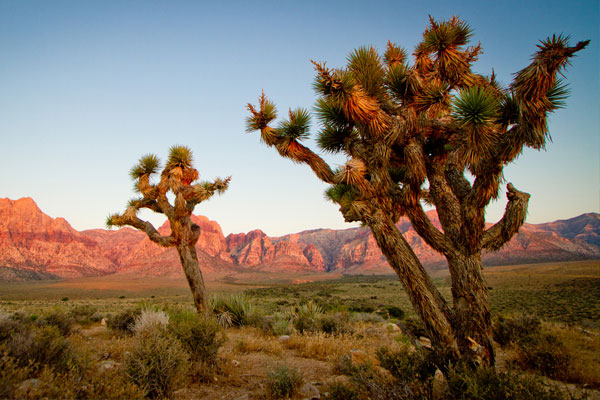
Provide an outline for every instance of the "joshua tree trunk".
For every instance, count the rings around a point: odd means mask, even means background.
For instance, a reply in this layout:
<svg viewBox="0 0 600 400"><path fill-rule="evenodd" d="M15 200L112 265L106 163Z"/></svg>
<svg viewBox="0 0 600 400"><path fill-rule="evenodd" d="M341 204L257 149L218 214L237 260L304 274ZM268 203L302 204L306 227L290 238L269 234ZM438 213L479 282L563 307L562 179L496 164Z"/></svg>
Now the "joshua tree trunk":
<svg viewBox="0 0 600 400"><path fill-rule="evenodd" d="M459 358L458 345L453 332L453 328L450 323L451 312L446 302L433 283L411 248L390 218L383 216L373 221L369 226L379 247L390 265L394 270L402 283L414 308L423 322L434 347L451 361Z"/></svg>
<svg viewBox="0 0 600 400"><path fill-rule="evenodd" d="M459 256L452 258L448 258L449 267L452 278L452 292L454 308L453 313L453 327L455 336L462 355L474 360L478 360L488 365L493 365L495 360L492 342L492 324L486 283L482 274L482 263L480 253L470 256Z"/></svg>
<svg viewBox="0 0 600 400"><path fill-rule="evenodd" d="M205 293L205 284L200 269L196 251L193 244L185 244L177 246L177 249L182 267L192 293L194 303L198 313L208 313L209 311L207 299Z"/></svg>

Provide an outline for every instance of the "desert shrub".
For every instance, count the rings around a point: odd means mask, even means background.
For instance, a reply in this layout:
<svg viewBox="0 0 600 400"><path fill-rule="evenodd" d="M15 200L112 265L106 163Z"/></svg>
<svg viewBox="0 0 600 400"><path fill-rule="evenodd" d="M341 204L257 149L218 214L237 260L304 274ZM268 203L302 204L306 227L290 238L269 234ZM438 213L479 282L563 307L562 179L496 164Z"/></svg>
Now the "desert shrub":
<svg viewBox="0 0 600 400"><path fill-rule="evenodd" d="M277 336L285 335L289 335L291 334L293 330L293 326L290 321L289 319L279 318L277 318L273 324L273 334Z"/></svg>
<svg viewBox="0 0 600 400"><path fill-rule="evenodd" d="M303 380L298 371L285 365L281 365L268 372L266 379L266 393L268 399L284 399L292 397L298 390L302 384Z"/></svg>
<svg viewBox="0 0 600 400"><path fill-rule="evenodd" d="M220 326L214 319L200 315L194 311L190 310L183 310L171 314L169 329L172 333L189 353L193 361L200 361L209 364L215 364L217 359L217 354L218 350L225 340L225 334Z"/></svg>
<svg viewBox="0 0 600 400"><path fill-rule="evenodd" d="M403 319L405 315L405 312L400 308L396 306L388 306L386 309L388 315L392 318Z"/></svg>
<svg viewBox="0 0 600 400"><path fill-rule="evenodd" d="M400 326L404 333L417 338L423 336L428 337L424 325L420 319L415 317L409 317L397 324Z"/></svg>
<svg viewBox="0 0 600 400"><path fill-rule="evenodd" d="M326 333L333 334L340 334L347 333L351 332L351 328L349 322L349 317L347 313L337 313L333 314L324 314L318 319L318 323L320 330Z"/></svg>
<svg viewBox="0 0 600 400"><path fill-rule="evenodd" d="M390 372L393 377L403 384L407 384L416 380L423 382L429 379L434 375L437 368L433 361L430 353L424 350L416 351L412 351L407 348L399 350L393 351L381 346L376 352L376 356L381 366Z"/></svg>
<svg viewBox="0 0 600 400"><path fill-rule="evenodd" d="M43 371L39 376L40 385L28 394L27 398L71 399L75 400L80 399L112 399L116 400L125 399L144 399L144 392L138 386L128 381L122 370L115 368L98 373L96 368L89 368L84 371L74 373L70 372L57 374L47 370Z"/></svg>
<svg viewBox="0 0 600 400"><path fill-rule="evenodd" d="M359 394L349 382L338 379L328 383L324 386L323 393L323 400L360 400Z"/></svg>
<svg viewBox="0 0 600 400"><path fill-rule="evenodd" d="M268 335L274 335L273 328L274 324L276 320L275 317L270 315L266 316L259 312L254 312L246 321L246 325L255 327L259 329L263 334Z"/></svg>
<svg viewBox="0 0 600 400"><path fill-rule="evenodd" d="M233 326L241 326L245 325L254 313L254 308L248 297L243 294L236 294L236 295L212 297L209 305L218 322L224 327Z"/></svg>
<svg viewBox="0 0 600 400"><path fill-rule="evenodd" d="M130 330L136 334L140 334L145 332L149 332L155 330L159 330L166 329L169 323L169 316L163 311L159 310L143 309L139 315L135 317L133 325Z"/></svg>
<svg viewBox="0 0 600 400"><path fill-rule="evenodd" d="M44 314L40 318L35 321L37 325L42 326L53 326L57 328L60 333L64 336L68 336L72 331L73 325L75 321L70 315L62 310L56 309Z"/></svg>
<svg viewBox="0 0 600 400"><path fill-rule="evenodd" d="M352 322L361 322L375 324L383 322L384 320L382 316L377 314L371 313L357 312L355 312L351 314L350 319Z"/></svg>
<svg viewBox="0 0 600 400"><path fill-rule="evenodd" d="M28 325L24 322L17 320L10 318L0 319L0 344L5 341L9 339L14 335L20 335L28 329Z"/></svg>
<svg viewBox="0 0 600 400"><path fill-rule="evenodd" d="M539 319L533 315L521 314L513 318L498 316L493 323L493 336L494 340L503 347L515 342L517 342L527 336L538 334L541 330L541 323Z"/></svg>
<svg viewBox="0 0 600 400"><path fill-rule="evenodd" d="M171 397L173 391L184 376L188 365L188 355L177 340L157 330L140 334L133 350L125 357L125 366L126 372L132 382L136 384L144 393L146 397L153 398Z"/></svg>
<svg viewBox="0 0 600 400"><path fill-rule="evenodd" d="M361 364L354 367L350 376L351 381L353 382L359 393L359 398L366 398L376 400L393 400L426 399L428 396L421 396L413 391L410 386L400 384L388 375L381 372L381 370L375 368L370 364Z"/></svg>
<svg viewBox="0 0 600 400"><path fill-rule="evenodd" d="M21 365L16 359L5 354L4 355L0 354L0 398L3 399L15 398L15 389L32 374L32 369L30 365L25 366Z"/></svg>
<svg viewBox="0 0 600 400"><path fill-rule="evenodd" d="M6 320L10 318L10 314L6 311L5 312L4 308L0 307L0 322L4 320Z"/></svg>
<svg viewBox="0 0 600 400"><path fill-rule="evenodd" d="M26 323L33 322L31 321L36 320L31 318L31 315L26 313L22 310L17 310L10 314L9 318L14 321Z"/></svg>
<svg viewBox="0 0 600 400"><path fill-rule="evenodd" d="M289 312L293 326L297 330L301 333L308 332L314 332L319 330L319 319L323 313L323 308L317 304L311 301L310 301L299 306L294 306L290 308Z"/></svg>
<svg viewBox="0 0 600 400"><path fill-rule="evenodd" d="M497 372L492 368L483 367L475 369L460 366L450 370L446 376L447 386L444 395L446 399L469 400L536 400L540 399L553 400L559 400L564 398L561 392L557 389L544 383L540 378L533 376L518 375L510 371L506 372Z"/></svg>
<svg viewBox="0 0 600 400"><path fill-rule="evenodd" d="M99 311L95 311L90 317L90 321L95 322L100 322L104 317L105 319L105 314Z"/></svg>
<svg viewBox="0 0 600 400"><path fill-rule="evenodd" d="M550 378L562 379L567 375L570 364L570 357L561 341L555 336L549 333L540 333L526 336L520 340L516 349L516 356L514 361L520 368L524 369L537 371Z"/></svg>
<svg viewBox="0 0 600 400"><path fill-rule="evenodd" d="M141 313L141 309L137 308L133 309L126 309L119 313L109 316L107 323L108 328L118 332L123 333L131 334L133 333L132 329L134 325L136 317L138 317Z"/></svg>
<svg viewBox="0 0 600 400"><path fill-rule="evenodd" d="M88 324L91 322L95 322L93 317L97 312L97 308L91 305L87 304L83 304L81 305L77 305L69 310L68 315L77 322L81 324ZM100 321L101 317L98 319L96 321Z"/></svg>
<svg viewBox="0 0 600 400"><path fill-rule="evenodd" d="M78 364L77 353L69 340L63 337L56 326L47 325L39 327L27 327L21 330L18 334L14 334L0 344L0 352L7 356L15 359L20 367L25 367L32 366L38 369L47 366L52 369L59 372L68 370Z"/></svg>

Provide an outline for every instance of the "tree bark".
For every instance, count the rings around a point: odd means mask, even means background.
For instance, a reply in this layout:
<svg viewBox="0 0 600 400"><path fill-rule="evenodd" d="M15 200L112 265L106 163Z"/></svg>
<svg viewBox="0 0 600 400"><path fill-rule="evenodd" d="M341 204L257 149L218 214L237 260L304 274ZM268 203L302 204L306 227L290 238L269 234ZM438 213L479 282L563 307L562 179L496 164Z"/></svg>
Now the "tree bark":
<svg viewBox="0 0 600 400"><path fill-rule="evenodd" d="M378 245L390 265L397 274L405 289L414 308L423 322L434 347L444 359L453 362L459 358L459 347L454 337L450 320L451 314L446 302L433 283L411 248L390 218L381 217L374 220L369 224Z"/></svg>
<svg viewBox="0 0 600 400"><path fill-rule="evenodd" d="M481 253L469 256L460 255L448 259L452 282L452 293L454 306L453 329L463 359L476 362L482 362L487 365L494 365L495 357L492 342L492 325L487 286L482 273L482 266Z"/></svg>
<svg viewBox="0 0 600 400"><path fill-rule="evenodd" d="M201 271L200 270L196 250L194 244L182 244L177 246L177 250L179 255L181 264L189 285L197 311L201 314L208 314L209 312L208 302L205 293L205 286Z"/></svg>

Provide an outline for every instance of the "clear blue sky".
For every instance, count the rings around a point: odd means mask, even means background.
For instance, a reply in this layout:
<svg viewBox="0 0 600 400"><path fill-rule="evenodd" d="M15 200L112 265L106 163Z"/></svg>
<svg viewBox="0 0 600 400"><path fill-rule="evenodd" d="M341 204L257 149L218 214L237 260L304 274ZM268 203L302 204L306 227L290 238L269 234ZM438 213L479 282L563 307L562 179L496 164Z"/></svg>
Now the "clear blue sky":
<svg viewBox="0 0 600 400"><path fill-rule="evenodd" d="M474 30L474 40L482 43L484 51L475 70L488 75L493 67L499 80L509 84L512 74L527 65L538 41L554 33L570 34L572 42L591 38L591 45L574 60L566 75L572 92L567 108L552 115L550 125L553 141L545 152L526 151L516 163L505 169L506 179L532 195L527 222L538 223L600 211L599 1L404 1L241 1L237 2L167 1L50 1L0 0L0 197L17 198L29 196L51 217L64 217L77 229L102 228L107 214L121 211L133 193L127 171L143 153L156 153L164 159L171 144L183 144L192 147L201 179L234 176L228 192L196 207L196 212L219 222L226 234L259 228L273 236L307 229L352 227L344 223L336 206L323 200L324 187L306 166L296 165L260 143L258 135L245 133L246 102L255 102L262 89L275 101L281 114L291 107L312 107L315 97L312 88L314 71L309 59L325 61L332 67L342 66L348 53L355 47L372 44L382 52L388 39L412 51L428 22L428 13L438 20L456 15L466 20ZM505 204L504 196L486 212L488 221L498 221ZM328 158L335 165L345 160Z"/></svg>

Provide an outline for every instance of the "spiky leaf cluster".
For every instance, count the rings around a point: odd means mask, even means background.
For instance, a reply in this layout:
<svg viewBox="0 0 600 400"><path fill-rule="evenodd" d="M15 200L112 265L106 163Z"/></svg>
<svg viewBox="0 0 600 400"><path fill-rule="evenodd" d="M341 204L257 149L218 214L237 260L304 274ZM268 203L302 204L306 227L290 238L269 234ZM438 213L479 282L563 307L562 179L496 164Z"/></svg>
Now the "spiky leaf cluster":
<svg viewBox="0 0 600 400"><path fill-rule="evenodd" d="M143 176L149 176L158 172L161 166L159 158L153 154L147 154L140 158L137 164L133 166L130 170L130 177L135 181L136 181Z"/></svg>
<svg viewBox="0 0 600 400"><path fill-rule="evenodd" d="M310 135L310 113L305 109L300 108L289 111L289 118L281 122L278 129L278 133L283 137L290 140L296 140L300 141L309 137Z"/></svg>

